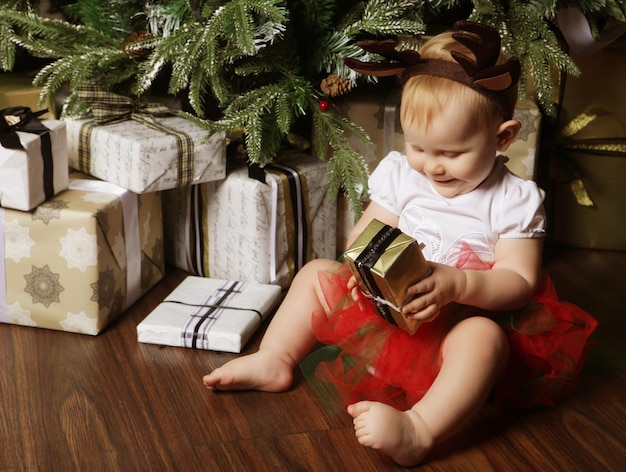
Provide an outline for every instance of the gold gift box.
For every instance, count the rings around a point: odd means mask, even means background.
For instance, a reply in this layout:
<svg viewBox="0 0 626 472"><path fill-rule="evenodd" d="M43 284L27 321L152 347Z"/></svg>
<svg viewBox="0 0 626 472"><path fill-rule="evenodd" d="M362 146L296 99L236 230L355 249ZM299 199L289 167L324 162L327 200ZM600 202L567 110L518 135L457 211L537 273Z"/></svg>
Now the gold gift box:
<svg viewBox="0 0 626 472"><path fill-rule="evenodd" d="M30 212L0 208L0 235L5 242L0 247L0 255L4 256L0 270L0 281L4 276L5 284L0 289L0 322L94 335L101 331L162 278L164 270L161 194L157 192L138 195L106 182L98 181L79 173L71 173L70 187Z"/></svg>
<svg viewBox="0 0 626 472"><path fill-rule="evenodd" d="M356 277L359 287L365 295L375 300L380 314L388 321L397 325L411 334L417 330L421 322L407 318L400 311L401 307L410 301L412 297L406 293L408 288L430 274L431 268L422 253L421 247L415 239L403 233L399 230L374 219L356 239L344 254L344 259Z"/></svg>

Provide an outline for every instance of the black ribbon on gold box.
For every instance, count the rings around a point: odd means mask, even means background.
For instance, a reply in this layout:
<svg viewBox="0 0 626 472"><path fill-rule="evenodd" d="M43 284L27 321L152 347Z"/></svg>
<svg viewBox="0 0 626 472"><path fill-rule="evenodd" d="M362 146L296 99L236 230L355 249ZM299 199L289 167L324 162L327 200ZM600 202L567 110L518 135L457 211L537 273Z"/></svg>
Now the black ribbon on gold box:
<svg viewBox="0 0 626 472"><path fill-rule="evenodd" d="M391 227L374 218L344 253L344 259L356 278L360 289L369 298L373 299L381 316L389 322L397 325L412 334L417 330L421 322L407 318L399 310L413 298L406 293L408 288L431 273L431 268L422 253L422 246L413 238L403 233L397 228Z"/></svg>

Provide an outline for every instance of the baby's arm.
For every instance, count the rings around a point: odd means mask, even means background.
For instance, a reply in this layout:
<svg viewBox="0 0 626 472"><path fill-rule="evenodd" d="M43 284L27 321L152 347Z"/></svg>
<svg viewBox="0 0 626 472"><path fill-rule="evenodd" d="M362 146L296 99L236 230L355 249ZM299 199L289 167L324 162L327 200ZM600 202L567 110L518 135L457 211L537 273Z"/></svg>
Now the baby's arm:
<svg viewBox="0 0 626 472"><path fill-rule="evenodd" d="M497 242L495 250L495 264L491 270L483 271L457 269L441 264L430 263L434 271L431 275L409 288L409 294L419 295L403 308L403 312L415 319L428 320L435 318L442 307L452 302L474 306L488 310L507 310L522 307L533 293L539 280L543 242L542 238L530 238L528 239L501 239Z"/></svg>

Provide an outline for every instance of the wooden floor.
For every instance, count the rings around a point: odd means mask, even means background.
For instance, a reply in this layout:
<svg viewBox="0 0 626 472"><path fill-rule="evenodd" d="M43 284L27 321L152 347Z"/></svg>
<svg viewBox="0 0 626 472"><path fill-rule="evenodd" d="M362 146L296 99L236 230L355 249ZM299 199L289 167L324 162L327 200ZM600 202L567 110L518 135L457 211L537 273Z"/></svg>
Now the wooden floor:
<svg viewBox="0 0 626 472"><path fill-rule="evenodd" d="M383 457L358 445L352 433L350 417L344 413L329 415L301 377L288 393L277 394L249 392L211 394L201 384L201 376L234 356L227 354L137 343L136 325L184 277L184 273L173 271L106 331L95 337L0 324L0 471L270 471L367 471L404 470ZM585 307L600 320L596 347L587 365L579 390L556 408L530 412L497 412L488 407L455 439L439 447L417 471L623 471L626 462L626 253L563 249L547 254L545 270L552 275L561 297ZM257 335L245 351L255 350L259 340Z"/></svg>

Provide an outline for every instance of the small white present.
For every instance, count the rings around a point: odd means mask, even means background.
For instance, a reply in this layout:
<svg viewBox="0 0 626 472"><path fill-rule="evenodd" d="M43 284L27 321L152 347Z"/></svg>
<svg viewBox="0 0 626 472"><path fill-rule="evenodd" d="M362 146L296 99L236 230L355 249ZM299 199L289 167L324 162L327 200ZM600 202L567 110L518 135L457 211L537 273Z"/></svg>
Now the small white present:
<svg viewBox="0 0 626 472"><path fill-rule="evenodd" d="M137 326L138 342L198 349L239 353L253 334L281 298L281 288L276 285L263 284L188 276Z"/></svg>
<svg viewBox="0 0 626 472"><path fill-rule="evenodd" d="M0 124L0 206L28 212L67 188L69 183L68 160L65 122L57 120L38 120L39 112L32 113L28 107L15 107L2 110L1 120L5 122Z"/></svg>

